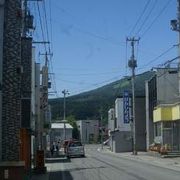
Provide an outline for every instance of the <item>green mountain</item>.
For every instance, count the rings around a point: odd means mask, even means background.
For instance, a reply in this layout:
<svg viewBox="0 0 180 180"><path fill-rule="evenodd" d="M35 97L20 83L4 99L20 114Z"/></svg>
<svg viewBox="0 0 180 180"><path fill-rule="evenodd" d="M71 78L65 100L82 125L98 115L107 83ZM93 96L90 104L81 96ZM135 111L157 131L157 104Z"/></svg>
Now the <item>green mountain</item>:
<svg viewBox="0 0 180 180"><path fill-rule="evenodd" d="M75 117L75 119L99 119L100 117L100 112L102 113L104 121L106 121L107 123L108 110L113 107L114 107L114 103L116 98L123 95L124 90L129 90L131 93L131 82L129 78L123 78L119 80L96 89L76 95L72 96L66 98L66 116L70 116L71 115ZM155 73L153 71L149 71L144 73L143 73L136 76L135 81L135 95L138 96L145 96L145 81L151 78ZM63 115L63 98L57 98L55 99L50 99L49 102L52 108L52 116L53 120L57 119L58 118L62 119Z"/></svg>

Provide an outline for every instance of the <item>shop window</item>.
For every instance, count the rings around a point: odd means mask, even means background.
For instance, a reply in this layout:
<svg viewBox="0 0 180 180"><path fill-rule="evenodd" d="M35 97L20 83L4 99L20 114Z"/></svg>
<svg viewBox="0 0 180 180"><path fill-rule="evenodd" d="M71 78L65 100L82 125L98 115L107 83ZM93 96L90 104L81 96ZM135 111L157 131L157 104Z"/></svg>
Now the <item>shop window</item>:
<svg viewBox="0 0 180 180"><path fill-rule="evenodd" d="M163 129L171 129L172 127L172 123L170 122L163 122Z"/></svg>

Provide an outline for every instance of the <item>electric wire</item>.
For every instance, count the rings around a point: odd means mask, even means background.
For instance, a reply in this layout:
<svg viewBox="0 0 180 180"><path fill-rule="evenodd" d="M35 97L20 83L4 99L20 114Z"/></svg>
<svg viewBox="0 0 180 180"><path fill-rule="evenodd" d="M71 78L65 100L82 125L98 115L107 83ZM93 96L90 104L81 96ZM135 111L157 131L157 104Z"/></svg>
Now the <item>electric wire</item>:
<svg viewBox="0 0 180 180"><path fill-rule="evenodd" d="M64 75L69 76L91 76L96 75L94 76L101 75L105 75L110 74L119 73L119 70L115 71L111 71L105 72L94 73L90 73L78 74L71 74L67 73L69 74L65 74L61 73L63 74L59 73L57 74L61 74L62 77L62 75L66 76Z"/></svg>
<svg viewBox="0 0 180 180"><path fill-rule="evenodd" d="M37 6L39 18L40 26L42 34L43 41L45 42L45 36L43 28L42 19L39 5L39 1L37 1ZM47 48L45 43L42 44L44 44L45 52L47 52Z"/></svg>
<svg viewBox="0 0 180 180"><path fill-rule="evenodd" d="M151 23L142 34L141 37L141 38L145 36L146 33L150 30L153 25L158 19L166 9L170 3L171 1L172 3L172 0L168 0L161 10Z"/></svg>
<svg viewBox="0 0 180 180"><path fill-rule="evenodd" d="M63 23L61 19L61 23L65 24L69 26L72 26L72 28L76 30L81 33L85 34L94 38L106 41L112 44L120 46L118 45L124 45L124 42L119 42L113 39L112 39L105 37L102 36L93 32L91 32L87 30L84 30L80 27L82 26L77 23L73 22L73 27L72 24L70 25L66 23ZM56 7L59 12L60 10L59 6L58 5L57 7ZM62 11L66 13L67 12L66 10ZM70 15L73 17L74 17L74 15ZM69 12L68 14L70 14ZM59 18L58 20L60 20Z"/></svg>
<svg viewBox="0 0 180 180"><path fill-rule="evenodd" d="M55 75L53 72L54 72L53 68L52 57L51 53L52 49L52 45L50 45L51 44L53 44L52 39L52 24L51 9L51 0L49 0L49 7L50 19L50 23L51 43L50 43L48 49L49 51L50 56L49 63L48 65L51 72L50 75L49 74L52 84L52 90L53 88L54 92L57 92L56 88L56 84ZM47 16L47 12L46 7L45 0L43 2L43 6L45 21L46 28L47 40L50 41L48 23Z"/></svg>
<svg viewBox="0 0 180 180"><path fill-rule="evenodd" d="M52 23L52 7L51 0L49 0L49 18L50 16L49 20L50 26L50 30L51 44L51 48L53 52L53 34L52 36L53 32L52 34L53 30L52 26L53 28Z"/></svg>
<svg viewBox="0 0 180 180"><path fill-rule="evenodd" d="M138 18L136 22L131 30L129 34L131 35L133 31L134 31L138 24L141 20L150 3L151 1L152 0L147 0L147 1L144 7L142 12Z"/></svg>
<svg viewBox="0 0 180 180"><path fill-rule="evenodd" d="M135 36L139 36L138 35L146 23L150 17L150 16L154 9L157 4L157 0L155 0L149 12L143 21L141 25L137 31L136 30Z"/></svg>
<svg viewBox="0 0 180 180"><path fill-rule="evenodd" d="M156 57L151 60L146 64L139 68L136 69L139 69L137 70L142 69L146 67L152 63L156 61L163 56L173 49L175 46L172 46L166 50Z"/></svg>
<svg viewBox="0 0 180 180"><path fill-rule="evenodd" d="M53 33L52 19L52 7L51 0L49 0L49 15L50 19L49 17L50 31L51 45L51 49L53 53L53 35L52 31ZM56 94L56 96L59 96L57 92L56 80L55 76L56 77L54 73L53 78L54 86ZM54 72L53 68L52 57L51 55L51 60L50 58L52 72Z"/></svg>
<svg viewBox="0 0 180 180"><path fill-rule="evenodd" d="M45 27L47 39L48 43L50 41L49 34L48 25L47 18L47 14L46 9L45 0L43 2L43 9L44 13L45 23L46 29ZM50 46L51 45L48 45L49 47L48 51L49 49L49 53L51 53Z"/></svg>

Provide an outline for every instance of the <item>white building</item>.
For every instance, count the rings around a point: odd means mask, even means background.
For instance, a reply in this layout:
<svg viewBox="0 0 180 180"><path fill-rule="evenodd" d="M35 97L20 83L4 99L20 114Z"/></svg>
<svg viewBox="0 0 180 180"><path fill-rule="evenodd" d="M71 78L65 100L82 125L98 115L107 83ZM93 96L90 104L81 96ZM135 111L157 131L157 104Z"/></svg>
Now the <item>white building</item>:
<svg viewBox="0 0 180 180"><path fill-rule="evenodd" d="M83 143L91 143L95 142L94 143L98 141L99 133L99 120L80 120L76 121L80 134L80 139L82 142Z"/></svg>
<svg viewBox="0 0 180 180"><path fill-rule="evenodd" d="M60 141L58 140L71 139L72 137L72 133L73 127L68 123L63 123L60 122L56 123L51 123L51 136L50 134L51 143L56 142Z"/></svg>
<svg viewBox="0 0 180 180"><path fill-rule="evenodd" d="M130 106L131 104L131 100L129 97L127 100L124 98L117 98L115 102L115 114L116 124L116 128L120 131L131 131L130 122L131 114L131 110Z"/></svg>
<svg viewBox="0 0 180 180"><path fill-rule="evenodd" d="M115 110L116 109L112 108L108 111L108 130L110 131L114 131L116 126Z"/></svg>

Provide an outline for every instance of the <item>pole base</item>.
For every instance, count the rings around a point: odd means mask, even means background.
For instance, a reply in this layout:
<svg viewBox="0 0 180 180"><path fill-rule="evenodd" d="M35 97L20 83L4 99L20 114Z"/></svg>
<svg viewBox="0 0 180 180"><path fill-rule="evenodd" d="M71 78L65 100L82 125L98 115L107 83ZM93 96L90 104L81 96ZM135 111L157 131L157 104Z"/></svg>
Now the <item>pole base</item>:
<svg viewBox="0 0 180 180"><path fill-rule="evenodd" d="M134 151L133 150L132 155L138 155L138 152L136 151Z"/></svg>
<svg viewBox="0 0 180 180"><path fill-rule="evenodd" d="M33 169L33 173L36 174L45 174L47 171L47 167L43 167L39 168L40 167L36 167Z"/></svg>

